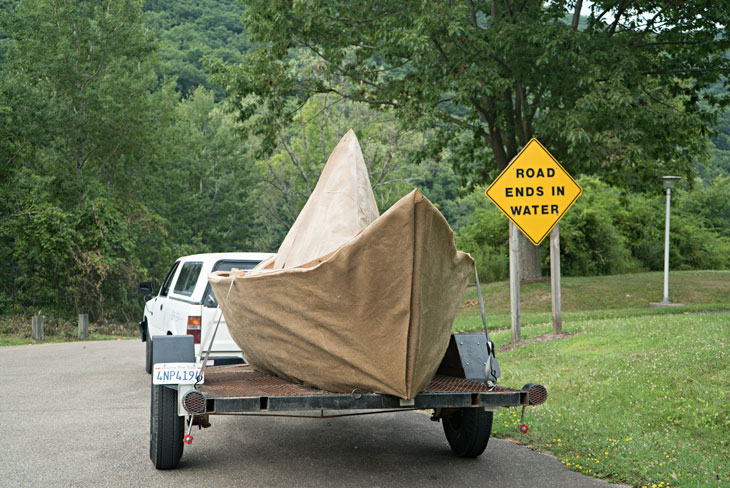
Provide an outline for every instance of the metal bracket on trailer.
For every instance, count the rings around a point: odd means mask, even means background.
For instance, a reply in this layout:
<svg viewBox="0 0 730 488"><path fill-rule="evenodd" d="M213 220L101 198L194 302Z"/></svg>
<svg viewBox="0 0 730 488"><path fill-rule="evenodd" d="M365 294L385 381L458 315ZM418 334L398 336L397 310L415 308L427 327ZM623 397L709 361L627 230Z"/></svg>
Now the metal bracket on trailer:
<svg viewBox="0 0 730 488"><path fill-rule="evenodd" d="M486 337L481 334L470 334L452 334L444 357L437 371L440 374L462 378L482 383L487 383L487 373L485 368L491 359L491 367L497 377L501 374L495 357L489 352Z"/></svg>
<svg viewBox="0 0 730 488"><path fill-rule="evenodd" d="M154 363L191 363L195 362L195 349L193 336L187 335L161 335L152 337L153 353ZM194 389L193 385L173 385L163 385L178 392L178 398L177 415L182 416L187 415L182 403L182 399L185 393ZM154 373L154 364L153 366L153 375Z"/></svg>
<svg viewBox="0 0 730 488"><path fill-rule="evenodd" d="M157 335L152 338L154 363L158 363L195 362L195 355L194 340L193 336L187 335Z"/></svg>

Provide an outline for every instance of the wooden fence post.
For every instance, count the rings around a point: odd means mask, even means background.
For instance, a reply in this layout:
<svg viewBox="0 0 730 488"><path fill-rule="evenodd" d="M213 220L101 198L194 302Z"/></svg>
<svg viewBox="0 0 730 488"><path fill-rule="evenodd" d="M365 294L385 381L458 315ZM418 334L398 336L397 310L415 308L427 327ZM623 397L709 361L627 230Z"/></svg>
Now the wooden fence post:
<svg viewBox="0 0 730 488"><path fill-rule="evenodd" d="M550 233L550 247L551 277L552 305L553 334L558 335L562 333L561 291L560 258L559 224L556 224Z"/></svg>
<svg viewBox="0 0 730 488"><path fill-rule="evenodd" d="M79 314L78 319L78 338L83 339L88 339L88 323L89 321L88 314Z"/></svg>
<svg viewBox="0 0 730 488"><path fill-rule="evenodd" d="M33 315L32 318L32 339L39 341L44 341L44 334L43 315Z"/></svg>
<svg viewBox="0 0 730 488"><path fill-rule="evenodd" d="M520 279L519 256L519 238L518 233L520 232L514 223L510 222L509 249L510 281L511 321L511 343L515 347L521 340L520 295Z"/></svg>

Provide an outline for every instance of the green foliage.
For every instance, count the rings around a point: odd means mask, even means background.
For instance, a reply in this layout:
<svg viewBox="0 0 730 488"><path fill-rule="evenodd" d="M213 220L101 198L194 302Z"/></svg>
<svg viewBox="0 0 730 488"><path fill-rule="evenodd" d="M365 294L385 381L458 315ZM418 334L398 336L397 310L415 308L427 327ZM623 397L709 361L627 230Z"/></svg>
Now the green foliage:
<svg viewBox="0 0 730 488"><path fill-rule="evenodd" d="M591 14L581 28L563 22L576 3L555 1L514 5L488 1L462 2L425 2L397 5L379 0L354 3L341 1L288 3L247 0L244 17L255 47L247 52L245 63L226 70L220 66L216 70L241 107L240 118L254 121L252 128L271 148L282 123L290 121L298 106L315 93L331 93L378 107L394 107L405 127L436 129L426 152L433 154L447 146L459 174L476 183L489 181L532 136L539 137L572 172L602 175L609 183L635 187L668 170L690 176L694 160L705 155L705 125L714 119L716 109L728 102L727 93L713 94L703 89L719 80L730 61L721 55L728 46L722 36L728 21L726 5L692 4L660 7L650 2L592 2ZM303 50L320 60L315 69L302 72L290 68Z"/></svg>
<svg viewBox="0 0 730 488"><path fill-rule="evenodd" d="M476 261L478 273L481 281L502 281L509 277L508 221L498 209L487 200L483 193L483 187L464 198L464 204L470 206L473 210L466 224L459 228L455 236L457 248L471 254Z"/></svg>
<svg viewBox="0 0 730 488"><path fill-rule="evenodd" d="M256 247L264 249L276 249L315 187L321 171L335 146L350 128L354 129L361 145L365 162L370 174L371 182L378 206L382 212L415 187L415 180L423 181L430 180L426 173L411 163L412 155L422 142L422 136L414 132L403 130L388 111L376 111L366 106L326 95L321 95L308 100L294 118L291 125L278 134L275 148L270 156L258 160L254 166L259 181L254 188L254 197L257 207L257 226L265 230ZM427 187L424 191L427 197L437 194Z"/></svg>
<svg viewBox="0 0 730 488"><path fill-rule="evenodd" d="M612 187L591 176L578 179L585 191L560 222L561 250L561 271L568 276L585 276L628 273L643 270L662 270L664 260L664 229L665 195L658 192L653 195L634 193ZM730 201L727 197L729 180L720 178L711 186L688 191L679 188L674 193L671 213L670 258L672 269L730 269L730 258L728 234L730 227ZM477 260L480 276L485 280L503 280L508 277L507 220L484 196L481 189L461 201L472 209L467 224L458 227L456 238L458 247L471 253ZM543 270L549 272L549 252L546 244L541 245Z"/></svg>
<svg viewBox="0 0 730 488"><path fill-rule="evenodd" d="M159 74L175 78L177 83L177 91L185 97L193 93L196 87L203 86L210 90L215 90L218 100L226 95L219 87L208 80L208 71L202 59L221 60L227 63L240 62L241 56L249 47L240 18L243 11L242 5L235 0L177 0L173 2L157 0L149 0L145 2L145 19L158 38L158 54L163 63Z"/></svg>
<svg viewBox="0 0 730 488"><path fill-rule="evenodd" d="M88 310L94 319L105 319L107 304L114 303L114 313L123 314L130 309L132 284L142 273L137 257L137 232L154 220L143 205L136 203L137 182L158 161L157 142L168 118L166 112L172 91L158 87L151 56L154 47L142 21L141 5L133 0L106 5L87 3L58 5L54 2L17 3L2 19L2 27L8 38L0 91L0 116L13 125L3 126L0 151L3 161L1 236L10 246L1 251L12 271L0 277L2 301L24 306L50 306Z"/></svg>
<svg viewBox="0 0 730 488"><path fill-rule="evenodd" d="M274 251L311 192L331 149L350 127L359 137L381 212L416 186L439 208L455 230L458 246L476 256L482 280L501 280L507 277L507 222L480 192L460 193L494 177L507 156L533 135L541 138L573 174L596 174L601 178L581 178L587 191L562 222L563 268L569 274L602 274L663 267L663 196L659 190L650 196L625 192L667 171L690 175L697 166L699 177L675 193L672 215L672 269L729 268L730 239L728 115L719 117L709 145L705 131L727 96L727 80L717 78L729 61L718 53L717 30L726 25L727 15L716 5L669 6L660 12L645 2L632 2L624 12L606 3L616 28L598 15L605 2L594 2L593 14L573 30L559 6L572 7L572 2L525 3L524 10L508 13L500 3L493 19L488 3L430 2L395 7L378 1L286 3L248 2L245 30L239 19L245 8L234 1L123 1L109 3L0 0L0 262L7 264L0 278L0 307L22 313L40 308L59 315L90 311L93 320L138 318L142 300L132 295L137 281L162 278L174 257L195 252L245 250ZM206 79L208 65L215 66L216 80ZM223 105L221 86L233 91ZM542 265L548 267L547 249L542 246Z"/></svg>
<svg viewBox="0 0 730 488"><path fill-rule="evenodd" d="M625 235L618 223L626 219L632 222L631 213L634 209L629 207L625 201L625 195L593 178L583 178L579 182L585 191L560 223L561 251L561 271L567 275L587 275L618 274L640 270L640 263L632 255L629 236ZM624 203L620 202L624 196Z"/></svg>
<svg viewBox="0 0 730 488"><path fill-rule="evenodd" d="M173 110L174 123L169 132L167 162L154 176L156 187L155 209L166 222L170 252L168 262L161 263L155 274L160 277L171 260L180 255L202 252L229 251L250 249L253 242L250 236L255 204L248 196L252 184L251 163L246 147L240 143L236 133L238 128L231 116L226 114L215 104L213 91L199 87Z"/></svg>

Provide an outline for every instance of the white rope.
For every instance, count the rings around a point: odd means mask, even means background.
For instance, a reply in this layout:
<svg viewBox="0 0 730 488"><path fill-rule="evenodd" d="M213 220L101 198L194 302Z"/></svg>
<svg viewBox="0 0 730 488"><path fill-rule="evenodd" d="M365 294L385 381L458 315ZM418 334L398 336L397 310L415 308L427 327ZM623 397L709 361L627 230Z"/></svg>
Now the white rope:
<svg viewBox="0 0 730 488"><path fill-rule="evenodd" d="M220 301L218 300L217 310L221 312L220 313L210 341L208 347L205 351L205 357L202 362L202 366L200 376L203 377L204 372L207 365L210 354L212 350L213 344L223 315L222 310L220 307ZM231 273L231 283L228 292L226 296L226 302L230 295L237 273Z"/></svg>

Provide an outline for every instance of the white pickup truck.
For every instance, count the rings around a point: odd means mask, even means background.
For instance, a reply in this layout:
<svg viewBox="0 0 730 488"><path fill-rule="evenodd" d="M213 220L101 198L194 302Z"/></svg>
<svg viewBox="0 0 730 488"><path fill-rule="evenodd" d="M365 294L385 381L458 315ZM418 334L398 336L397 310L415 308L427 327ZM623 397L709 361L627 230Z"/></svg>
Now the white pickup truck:
<svg viewBox="0 0 730 488"><path fill-rule="evenodd" d="M209 364L227 364L243 362L243 353L230 336L215 297L207 279L208 274L213 271L223 271L235 268L247 270L273 255L268 253L237 252L233 253L213 253L192 255L179 258L171 267L155 297L155 284L151 282L139 283L138 293L151 297L145 303L143 320L138 323L142 341L146 342L146 356L145 367L147 372L151 374L153 363L152 337L158 335L192 335L194 339L196 356L200 357L201 341L206 346L220 316L220 325L216 334L211 353Z"/></svg>

